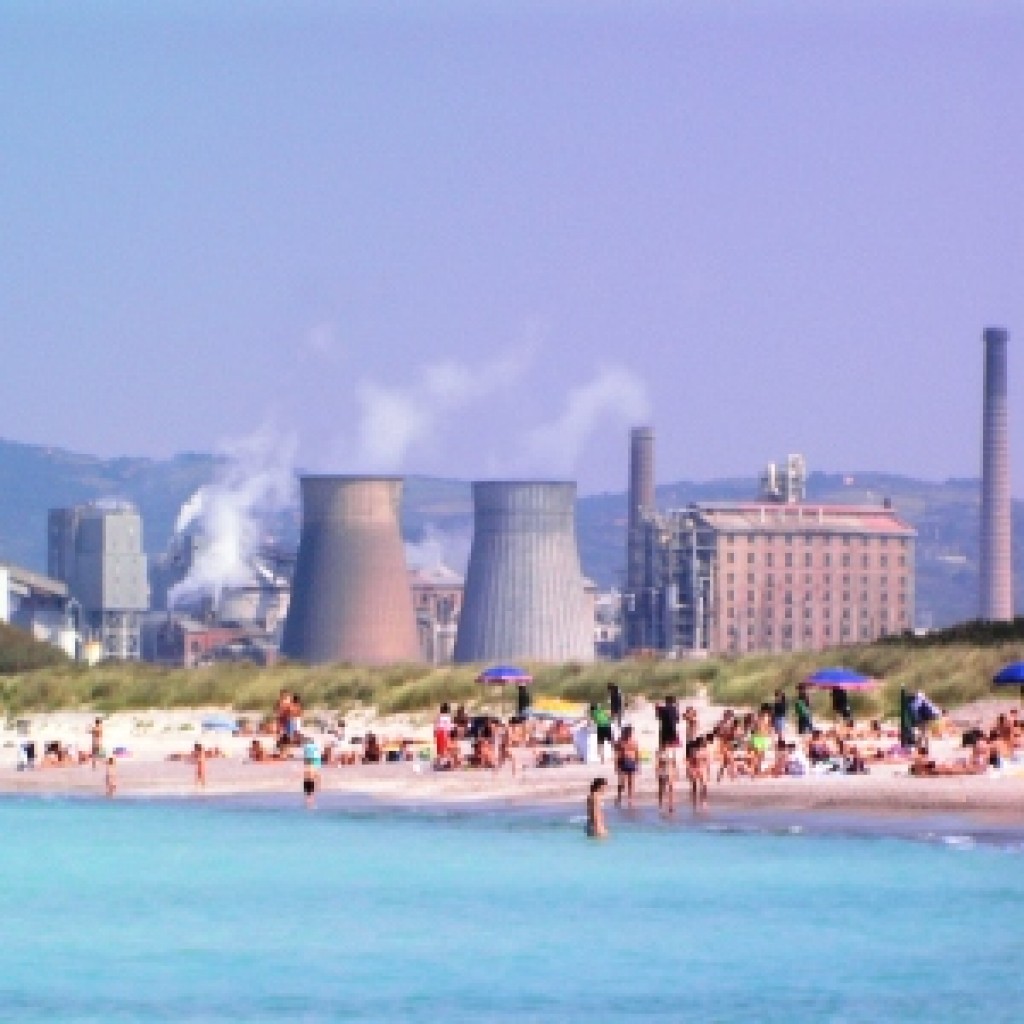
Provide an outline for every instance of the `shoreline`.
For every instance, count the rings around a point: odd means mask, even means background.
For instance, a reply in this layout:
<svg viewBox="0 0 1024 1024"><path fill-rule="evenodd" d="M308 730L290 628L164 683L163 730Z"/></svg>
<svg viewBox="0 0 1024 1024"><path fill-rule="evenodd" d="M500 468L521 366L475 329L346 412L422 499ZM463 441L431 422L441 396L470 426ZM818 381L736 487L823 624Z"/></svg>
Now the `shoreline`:
<svg viewBox="0 0 1024 1024"><path fill-rule="evenodd" d="M677 787L677 809L671 817L658 814L651 773L641 776L636 809L617 809L607 800L610 819L620 829L651 822L686 827L748 826L758 822L771 829L808 828L812 830L903 835L937 823L938 828L998 834L1002 839L1024 839L1024 778L981 776L917 778L890 772L860 776L824 776L727 780L711 785L709 812L693 815L684 786ZM577 764L529 770L513 775L510 770L443 773L406 762L387 765L326 767L316 798L320 809L453 815L582 813L587 783L597 774L613 780L612 766ZM208 763L208 783L203 789L195 785L193 766L182 762L130 760L118 763L118 791L112 802L161 801L192 803L260 804L301 808L301 762L257 764L219 758ZM82 765L21 771L3 764L0 768L0 798L77 798L104 800L104 768Z"/></svg>

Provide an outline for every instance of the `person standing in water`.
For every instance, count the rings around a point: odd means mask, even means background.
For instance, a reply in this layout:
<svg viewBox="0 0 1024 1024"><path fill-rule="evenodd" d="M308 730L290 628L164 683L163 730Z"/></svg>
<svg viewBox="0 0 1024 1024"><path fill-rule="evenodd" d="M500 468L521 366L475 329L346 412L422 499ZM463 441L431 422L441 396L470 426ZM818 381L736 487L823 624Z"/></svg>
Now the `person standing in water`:
<svg viewBox="0 0 1024 1024"><path fill-rule="evenodd" d="M303 752L303 784L304 802L307 809L312 809L315 805L315 792L320 778L321 758L321 752L318 744L311 740L304 745Z"/></svg>
<svg viewBox="0 0 1024 1024"><path fill-rule="evenodd" d="M604 777L597 777L592 781L587 799L587 816L586 835L591 838L605 838L609 834L605 823L602 799L604 790L608 784Z"/></svg>

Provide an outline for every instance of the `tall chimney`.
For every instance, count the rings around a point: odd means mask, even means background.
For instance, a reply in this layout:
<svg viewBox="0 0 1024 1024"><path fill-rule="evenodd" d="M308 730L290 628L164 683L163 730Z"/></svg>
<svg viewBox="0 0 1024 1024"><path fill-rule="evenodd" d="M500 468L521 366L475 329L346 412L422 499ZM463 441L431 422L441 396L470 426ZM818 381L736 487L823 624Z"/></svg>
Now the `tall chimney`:
<svg viewBox="0 0 1024 1024"><path fill-rule="evenodd" d="M588 613L575 532L576 485L570 482L492 481L473 483L474 531L454 655L456 663L519 659L550 662L594 660L593 619Z"/></svg>
<svg viewBox="0 0 1024 1024"><path fill-rule="evenodd" d="M367 666L421 660L412 598L398 518L402 481L392 477L305 476L301 478L302 528L289 608L280 649L289 658L310 663L345 662Z"/></svg>
<svg viewBox="0 0 1024 1024"><path fill-rule="evenodd" d="M643 586L643 544L642 527L645 520L653 516L655 509L654 446L654 433L652 427L636 427L631 430L630 439L627 544L627 589L631 591Z"/></svg>
<svg viewBox="0 0 1024 1024"><path fill-rule="evenodd" d="M985 358L984 369L982 481L980 540L980 618L985 621L1011 621L1013 617L1011 534L1011 498L1009 472L1009 449L1007 411L1007 350L1008 332L1002 328L987 328L984 332Z"/></svg>

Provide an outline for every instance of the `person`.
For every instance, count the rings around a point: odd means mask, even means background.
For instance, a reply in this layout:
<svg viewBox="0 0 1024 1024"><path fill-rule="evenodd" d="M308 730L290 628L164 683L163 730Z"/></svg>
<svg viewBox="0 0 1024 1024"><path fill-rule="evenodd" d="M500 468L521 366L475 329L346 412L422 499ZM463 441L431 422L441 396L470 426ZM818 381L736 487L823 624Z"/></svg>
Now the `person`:
<svg viewBox="0 0 1024 1024"><path fill-rule="evenodd" d="M604 746L607 742L610 747L613 742L611 716L607 709L593 702L590 706L590 717L596 728L596 741L600 761L604 763Z"/></svg>
<svg viewBox="0 0 1024 1024"><path fill-rule="evenodd" d="M453 727L449 704L445 702L440 705L439 712L435 719L434 728L434 736L437 760L443 759L446 755L451 731Z"/></svg>
<svg viewBox="0 0 1024 1024"><path fill-rule="evenodd" d="M587 814L586 835L591 838L605 838L609 835L605 822L602 798L607 782L604 777L597 777L592 781L587 799Z"/></svg>
<svg viewBox="0 0 1024 1024"><path fill-rule="evenodd" d="M675 811L674 796L675 783L678 777L678 766L675 759L675 752L669 748L663 746L657 751L656 766L658 801L659 810L664 809L667 803L667 812L671 814Z"/></svg>
<svg viewBox="0 0 1024 1024"><path fill-rule="evenodd" d="M315 793L320 776L321 760L321 753L319 745L313 740L309 740L303 747L303 784L304 802L307 809L312 809L315 805Z"/></svg>
<svg viewBox="0 0 1024 1024"><path fill-rule="evenodd" d="M694 813L707 808L707 767L708 763L704 736L699 736L687 743L686 752L687 777L691 787L691 800Z"/></svg>
<svg viewBox="0 0 1024 1024"><path fill-rule="evenodd" d="M664 704L656 705L656 712L659 728L659 745L673 748L679 746L678 728L679 718L678 705L674 696L665 696Z"/></svg>
<svg viewBox="0 0 1024 1024"><path fill-rule="evenodd" d="M377 736L372 732L368 732L365 737L362 761L365 763L380 763L382 760L382 749Z"/></svg>
<svg viewBox="0 0 1024 1024"><path fill-rule="evenodd" d="M517 716L521 718L525 717L529 710L531 705L531 698L528 686L524 684L517 684Z"/></svg>
<svg viewBox="0 0 1024 1024"><path fill-rule="evenodd" d="M832 689L832 708L835 715L846 724L847 727L852 727L853 723L853 718L848 695L845 687L837 686Z"/></svg>
<svg viewBox="0 0 1024 1024"><path fill-rule="evenodd" d="M618 741L614 746L617 775L617 788L616 805L621 805L623 794L625 794L628 807L632 808L635 794L635 778L639 770L639 749L632 726L627 725L623 729Z"/></svg>
<svg viewBox="0 0 1024 1024"><path fill-rule="evenodd" d="M621 689L616 683L608 683L609 703L609 707L612 718L621 730L623 722L624 703Z"/></svg>
<svg viewBox="0 0 1024 1024"><path fill-rule="evenodd" d="M784 691L780 688L775 690L772 705L772 712L773 726L777 739L782 740L785 732L787 712L787 699Z"/></svg>
<svg viewBox="0 0 1024 1024"><path fill-rule="evenodd" d="M805 684L800 684L797 689L796 699L794 707L798 732L801 736L810 734L814 732L813 720L809 696Z"/></svg>
<svg viewBox="0 0 1024 1024"><path fill-rule="evenodd" d="M115 796L117 787L116 776L116 762L115 757L111 756L106 759L105 784L105 790L107 798L112 798Z"/></svg>
<svg viewBox="0 0 1024 1024"><path fill-rule="evenodd" d="M90 729L91 745L91 762L94 770L101 759L103 759L103 723L101 718L97 717L93 725Z"/></svg>
<svg viewBox="0 0 1024 1024"><path fill-rule="evenodd" d="M194 744L193 753L193 757L196 768L196 775L195 777L196 785L200 787L205 787L206 781L206 753L202 744L198 742Z"/></svg>
<svg viewBox="0 0 1024 1024"><path fill-rule="evenodd" d="M687 706L681 718L685 724L686 742L691 742L697 737L698 721L698 716L696 710L691 706Z"/></svg>

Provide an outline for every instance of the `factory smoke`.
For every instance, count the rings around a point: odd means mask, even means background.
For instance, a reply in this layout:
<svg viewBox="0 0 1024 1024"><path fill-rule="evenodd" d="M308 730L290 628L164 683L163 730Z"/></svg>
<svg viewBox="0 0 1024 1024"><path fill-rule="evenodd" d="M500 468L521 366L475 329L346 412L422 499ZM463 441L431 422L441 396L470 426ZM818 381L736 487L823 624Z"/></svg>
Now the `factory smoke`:
<svg viewBox="0 0 1024 1024"><path fill-rule="evenodd" d="M650 404L644 382L636 375L621 367L609 366L604 368L590 381L570 389L564 408L557 418L530 431L527 438L527 465L523 468L533 473L540 471L557 475L570 475L577 468L586 446L601 427L607 423L616 428L627 426L646 419L650 413Z"/></svg>
<svg viewBox="0 0 1024 1024"><path fill-rule="evenodd" d="M525 347L474 369L449 360L422 368L419 381L408 385L385 385L364 379L357 387L356 398L360 411L356 442L357 468L377 472L394 472L403 468L411 453L417 450L428 452L439 443L446 420L459 410L487 400L497 392L516 386L529 368L533 357L531 347Z"/></svg>
<svg viewBox="0 0 1024 1024"><path fill-rule="evenodd" d="M270 522L284 510L294 506L297 500L294 465L297 438L264 428L249 436L224 445L220 453L222 460L215 479L197 490L181 508L175 526L175 534L195 533L199 539L196 556L187 577L168 592L168 607L173 608L192 599L208 596L216 603L223 588L244 584L251 575L251 558L258 550Z"/></svg>

